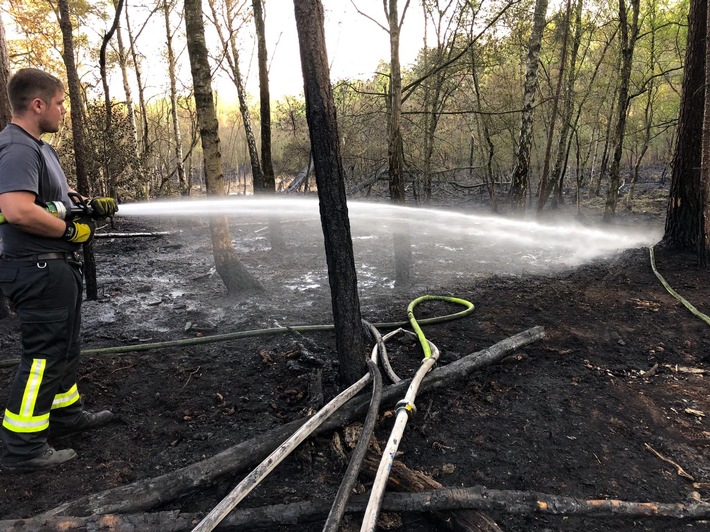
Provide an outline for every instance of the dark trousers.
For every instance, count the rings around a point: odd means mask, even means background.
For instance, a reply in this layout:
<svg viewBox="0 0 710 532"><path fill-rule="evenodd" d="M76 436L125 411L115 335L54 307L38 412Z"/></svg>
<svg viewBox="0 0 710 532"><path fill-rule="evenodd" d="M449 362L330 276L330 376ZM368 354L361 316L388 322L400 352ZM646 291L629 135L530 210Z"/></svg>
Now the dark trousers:
<svg viewBox="0 0 710 532"><path fill-rule="evenodd" d="M80 333L82 290L83 286L81 264L63 259L53 259L44 261L0 261L0 288L13 304L21 323L22 356L18 370L12 383L0 433L4 444L4 458L9 462L27 460L39 455L47 448L47 438L49 425L70 424L77 419L81 411L81 402L76 383L80 351Z"/></svg>

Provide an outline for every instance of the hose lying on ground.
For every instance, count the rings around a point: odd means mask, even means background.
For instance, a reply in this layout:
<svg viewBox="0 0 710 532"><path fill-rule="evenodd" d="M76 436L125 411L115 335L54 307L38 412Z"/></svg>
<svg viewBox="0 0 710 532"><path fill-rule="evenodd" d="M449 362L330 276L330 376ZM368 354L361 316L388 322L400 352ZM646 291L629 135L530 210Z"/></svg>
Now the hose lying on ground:
<svg viewBox="0 0 710 532"><path fill-rule="evenodd" d="M301 325L251 330L178 340L118 346L103 348L85 349L80 353L85 356L108 354L121 354L125 353L147 351L164 348L181 347L234 340L250 337L288 333L292 331L303 332L318 332L335 330L333 324L319 324L317 325ZM442 323L464 317L473 312L475 306L467 301L456 298L447 298L454 302L463 302L467 308L456 313L419 320L419 325L428 325ZM374 326L381 329L391 329L406 326L409 322L374 323ZM19 358L0 361L0 368L14 367L21 362Z"/></svg>
<svg viewBox="0 0 710 532"><path fill-rule="evenodd" d="M653 271L656 276L669 293L685 306L693 314L710 326L710 317L700 311L672 288L658 271L655 264L655 259L654 246L649 247L651 266Z"/></svg>
<svg viewBox="0 0 710 532"><path fill-rule="evenodd" d="M279 447L275 450L248 475L206 516L194 527L193 532L210 532L283 460L330 416L351 398L358 394L371 379L373 374L369 373L333 399L303 425ZM417 323L413 313L414 306L423 300L440 300L462 304L467 307L465 311L456 314L465 316L475 308L469 301L443 296L425 296L412 302L408 308L409 321L415 329L422 345L427 344L424 361L409 387L401 408L407 417L414 407L413 401L421 381L431 368L438 358L438 349L427 341ZM407 420L401 421L399 414L387 449L393 445L391 441L396 440L397 446ZM388 338L401 332L414 335L413 333L399 329L385 336L372 351L371 362L376 364L378 351L382 343ZM374 522L379 512L382 496L378 493L374 502L368 505L369 515L374 514ZM333 516L330 526L336 526L340 509L332 510ZM380 479L383 494L387 478L386 474L384 480ZM392 464L386 468L387 475ZM347 502L347 496L342 496ZM382 475L378 471L378 478Z"/></svg>

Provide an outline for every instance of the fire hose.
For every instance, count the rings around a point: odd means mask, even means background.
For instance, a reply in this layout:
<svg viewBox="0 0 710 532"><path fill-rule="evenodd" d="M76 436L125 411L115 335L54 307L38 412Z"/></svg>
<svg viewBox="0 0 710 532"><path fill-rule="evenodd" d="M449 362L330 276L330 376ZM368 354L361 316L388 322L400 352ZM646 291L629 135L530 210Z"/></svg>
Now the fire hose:
<svg viewBox="0 0 710 532"><path fill-rule="evenodd" d="M258 484L320 425L351 398L358 394L376 373L371 368L370 372L333 399L303 425L249 474L206 516L194 527L193 532L208 532L213 530ZM408 307L409 322L413 327L425 353L425 357L410 386L403 401L398 404L398 417L378 471L362 530L373 530L380 507L391 464L386 455L390 454L393 458L408 417L414 410L414 399L420 383L438 358L438 350L425 337L414 315L413 309L418 303L428 300L440 300L464 305L466 309L457 315L466 315L473 311L475 305L462 299L443 296L428 296L415 299ZM373 349L370 359L370 368L375 365L379 354L386 359L386 353L379 353L384 340L400 332L415 335L415 333L399 329L388 334ZM331 512L326 527L334 531L343 512L335 508ZM342 506L348 495L339 494L335 503ZM349 490L341 489L342 493L349 494ZM377 392L377 386L373 392L373 400ZM372 400L371 407L379 402Z"/></svg>

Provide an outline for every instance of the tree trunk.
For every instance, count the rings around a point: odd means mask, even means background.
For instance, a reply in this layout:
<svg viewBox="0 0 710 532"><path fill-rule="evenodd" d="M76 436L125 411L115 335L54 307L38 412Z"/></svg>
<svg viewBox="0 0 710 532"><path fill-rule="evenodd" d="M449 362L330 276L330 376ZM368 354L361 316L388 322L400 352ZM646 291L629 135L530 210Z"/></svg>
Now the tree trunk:
<svg viewBox="0 0 710 532"><path fill-rule="evenodd" d="M698 252L700 265L706 269L710 268L710 91L706 90L704 100L704 116L703 120L701 166L701 186L702 194L701 209L699 213L700 221L700 229L698 239ZM706 13L705 82L705 86L710 80L710 48L707 44L710 34L707 30L710 26L710 7L707 8Z"/></svg>
<svg viewBox="0 0 710 532"><path fill-rule="evenodd" d="M149 137L149 128L147 108L145 97L144 85L142 79L142 73L139 58L136 49L136 44L131 27L128 12L130 10L125 10L126 27L128 34L131 54L135 71L138 90L138 97L140 114L142 127L141 128L142 132L140 137L142 149L141 160L139 169L143 167L149 153L150 148ZM144 176L145 181L143 184L143 195L146 200L150 197L150 189L148 176Z"/></svg>
<svg viewBox="0 0 710 532"><path fill-rule="evenodd" d="M10 121L12 117L12 112L7 91L7 87L10 75L10 65L4 26L1 16L0 18L0 130L4 129ZM6 318L10 312L10 304L8 299L0 291L0 319Z"/></svg>
<svg viewBox="0 0 710 532"><path fill-rule="evenodd" d="M184 7L188 53L190 60L196 107L204 157L204 164L207 195L214 196L224 196L224 175L222 169L218 125L213 98L211 74L205 39L201 0L185 0ZM210 229L216 270L230 294L263 289L257 280L251 276L239 260L232 244L226 217L210 217Z"/></svg>
<svg viewBox="0 0 710 532"><path fill-rule="evenodd" d="M512 209L520 213L525 210L530 181L529 173L535 98L538 85L537 74L542 38L546 22L546 16L548 0L536 0L531 34L529 39L522 112L519 141L516 156L516 160L512 175L511 191Z"/></svg>
<svg viewBox="0 0 710 532"><path fill-rule="evenodd" d="M262 0L252 0L257 38L257 44L259 75L260 101L261 147L261 154L263 177L263 181L258 189L270 193L275 193L275 178L271 152L272 148L271 133L270 93L268 75L268 56L266 47L265 26ZM257 193L257 187L255 183L254 192Z"/></svg>
<svg viewBox="0 0 710 532"><path fill-rule="evenodd" d="M631 0L630 4L632 20L629 25L626 0L618 0L620 24L621 56L621 66L619 78L619 88L617 106L617 119L614 136L614 151L609 173L609 185L603 218L606 223L614 220L618 197L620 178L620 166L623 150L623 144L629 105L629 89L635 44L638 36L639 28L638 22L640 0Z"/></svg>
<svg viewBox="0 0 710 532"><path fill-rule="evenodd" d="M257 38L260 98L261 153L263 181L262 188L254 187L254 193L275 194L276 190L274 169L272 159L271 117L270 106L270 92L268 74L268 57L266 45L264 13L262 0L252 0ZM271 215L269 219L269 234L272 251L283 251L285 246L281 224L277 216Z"/></svg>
<svg viewBox="0 0 710 532"><path fill-rule="evenodd" d="M10 75L10 63L6 39L4 24L0 16L0 105L0 130L5 128L12 118L12 112L7 92L7 86Z"/></svg>
<svg viewBox="0 0 710 532"><path fill-rule="evenodd" d="M252 174L253 189L256 193L257 185L263 189L264 178L259 153L247 100L247 94L244 86L243 79L239 62L240 58L237 42L238 33L234 25L234 19L239 13L234 11L234 4L230 2L225 6L226 11L223 18L228 34L228 38L223 35L221 24L217 23L215 25L229 69L228 73L237 90L240 112L244 126L246 141ZM215 0L208 0L214 20L218 21L218 14Z"/></svg>
<svg viewBox="0 0 710 532"><path fill-rule="evenodd" d="M389 113L388 128L388 153L389 193L391 202L397 205L403 205L406 200L405 190L403 144L401 129L402 83L399 51L401 27L398 12L398 0L388 0L389 9L387 10L390 45L390 63L391 67L388 106ZM400 287L408 287L411 283L411 268L412 260L411 237L409 229L405 222L394 228L393 238L395 265L395 286Z"/></svg>
<svg viewBox="0 0 710 532"><path fill-rule="evenodd" d="M698 250L698 236L702 230L700 223L700 213L703 207L703 201L700 177L703 114L698 111L704 108L705 90L706 19L708 4L707 0L691 0L688 18L688 38L686 50L680 113L672 164L672 175L663 243L672 249L694 251Z"/></svg>
<svg viewBox="0 0 710 532"><path fill-rule="evenodd" d="M485 170L486 174L486 181L491 201L491 210L497 213L497 198L496 187L493 170L493 162L495 154L495 146L491 138L487 117L481 114L477 114L476 118L479 129L482 133L482 137L486 144L487 148L487 153ZM482 111L483 107L480 90L475 53L475 49L472 45L471 50L471 73L474 85L476 101L476 111ZM470 165L473 166L473 161Z"/></svg>
<svg viewBox="0 0 710 532"><path fill-rule="evenodd" d="M115 3L115 14L113 22L107 33L103 37L99 55L99 59L100 73L104 92L105 112L105 125L103 135L105 149L109 154L110 150L108 146L112 124L112 105L106 70L106 50L118 26L123 5L124 0L117 0ZM116 181L115 177L111 172L108 166L108 159L106 159L106 166L104 170L104 176L109 190L101 190L101 194L107 194L112 197L116 197Z"/></svg>
<svg viewBox="0 0 710 532"><path fill-rule="evenodd" d="M176 72L176 62L173 47L173 25L170 20L170 15L172 4L167 0L163 0L162 7L164 16L166 35L166 42L168 65L168 72L170 84L170 109L171 113L175 163L178 176L178 185L181 196L190 196L190 191L187 185L183 160L182 143L178 117L177 81Z"/></svg>
<svg viewBox="0 0 710 532"><path fill-rule="evenodd" d="M365 372L365 347L363 339L357 281L340 148L340 141L330 79L323 24L323 7L320 0L294 0L306 102L306 112L314 160L314 165L320 203L321 224L323 229L338 356L340 377L345 385L355 383Z"/></svg>
<svg viewBox="0 0 710 532"><path fill-rule="evenodd" d="M571 0L567 0L566 5L563 33L563 41L561 45L560 62L549 127L543 165L543 170L540 183L537 210L539 216L542 212L543 208L554 186L554 178L550 181L550 163L552 155L552 146L554 137L557 118L560 99L563 85L567 59L570 24Z"/></svg>
<svg viewBox="0 0 710 532"><path fill-rule="evenodd" d="M84 124L81 106L82 90L74 56L73 37L73 31L68 0L59 0L58 4L59 12L59 21L63 39L63 59L66 67L70 102L70 113L72 125L72 131L75 167L77 178L78 191L89 196L91 188L86 169L86 154L84 148ZM85 283L86 287L86 296L88 300L96 300L98 296L96 276L96 264L92 244L83 245Z"/></svg>
<svg viewBox="0 0 710 532"><path fill-rule="evenodd" d="M577 0L575 8L575 33L570 56L569 65L562 117L562 122L556 160L551 176L551 180L553 184L552 199L552 205L554 209L562 202L563 192L563 185L572 142L570 131L576 128L577 120L572 123L575 94L575 81L578 73L577 60L582 34L582 16L583 0Z"/></svg>
<svg viewBox="0 0 710 532"><path fill-rule="evenodd" d="M125 98L125 103L129 127L129 133L130 137L129 142L133 161L129 163L129 168L126 169L131 184L138 187L141 185L145 174L143 170L142 159L138 146L138 142L136 121L133 98L128 73L128 65L127 52L124 44L120 24L116 31L119 56L119 63L121 71Z"/></svg>

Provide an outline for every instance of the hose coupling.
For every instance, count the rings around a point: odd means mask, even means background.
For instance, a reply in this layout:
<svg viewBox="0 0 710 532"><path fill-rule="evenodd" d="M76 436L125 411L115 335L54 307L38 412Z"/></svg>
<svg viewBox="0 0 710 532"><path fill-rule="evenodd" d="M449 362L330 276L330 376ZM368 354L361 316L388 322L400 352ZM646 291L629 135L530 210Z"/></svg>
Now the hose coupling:
<svg viewBox="0 0 710 532"><path fill-rule="evenodd" d="M397 413L401 410L405 410L410 418L416 413L416 409L415 404L406 400L400 400L395 407L395 412Z"/></svg>

